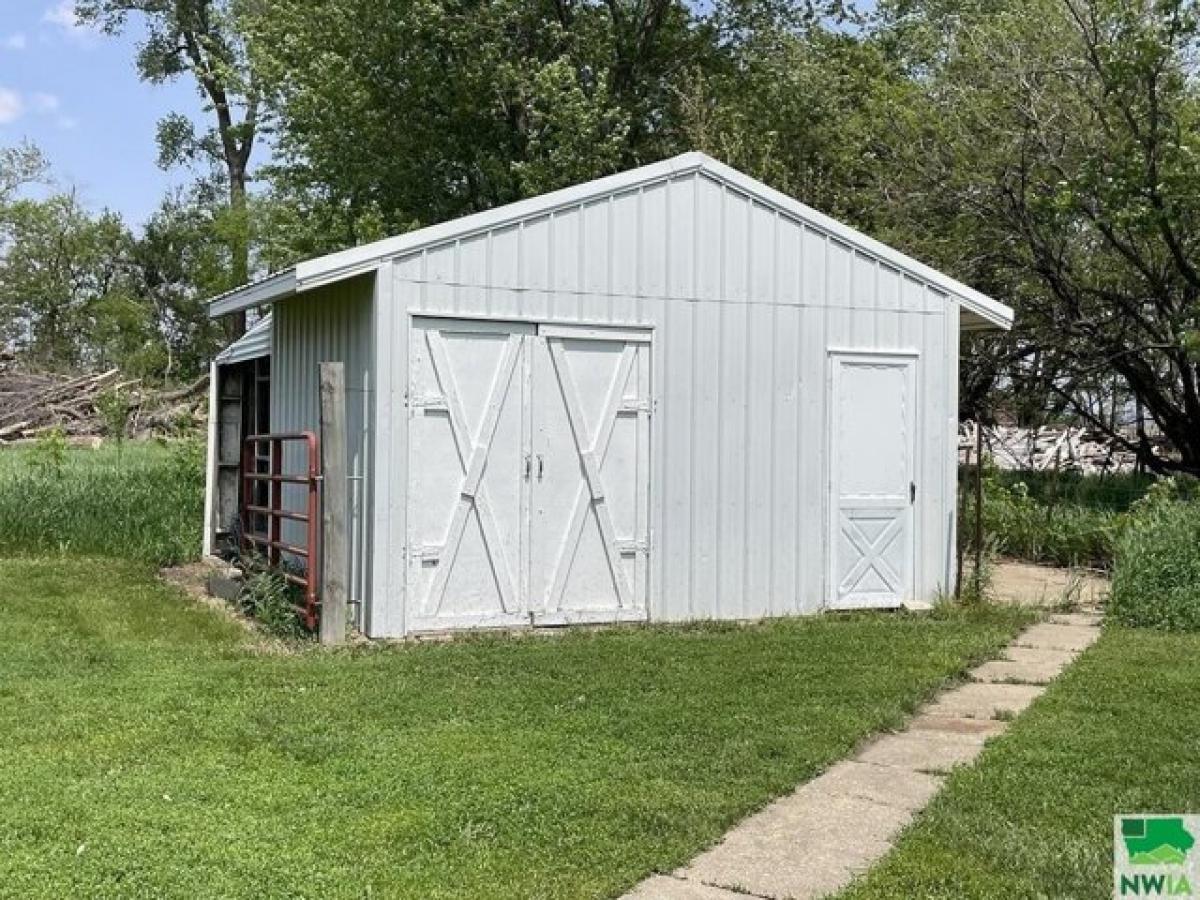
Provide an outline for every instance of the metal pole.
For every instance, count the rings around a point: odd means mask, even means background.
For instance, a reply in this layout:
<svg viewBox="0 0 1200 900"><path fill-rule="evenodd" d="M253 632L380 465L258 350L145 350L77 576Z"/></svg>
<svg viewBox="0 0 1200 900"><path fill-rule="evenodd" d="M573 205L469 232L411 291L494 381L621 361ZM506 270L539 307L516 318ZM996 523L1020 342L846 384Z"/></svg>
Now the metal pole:
<svg viewBox="0 0 1200 900"><path fill-rule="evenodd" d="M963 563L964 563L966 503L967 492L962 485L960 479L956 478L958 511L956 535L956 564L954 588L954 597L957 602L961 597ZM972 449L969 445L966 449L966 456L965 465L969 470ZM956 453L956 467L959 463L957 451Z"/></svg>
<svg viewBox="0 0 1200 900"><path fill-rule="evenodd" d="M983 487L982 454L983 447L981 423L976 422L976 445L975 452L976 460L974 536L975 540L975 561L973 574L975 599L981 597L983 556Z"/></svg>

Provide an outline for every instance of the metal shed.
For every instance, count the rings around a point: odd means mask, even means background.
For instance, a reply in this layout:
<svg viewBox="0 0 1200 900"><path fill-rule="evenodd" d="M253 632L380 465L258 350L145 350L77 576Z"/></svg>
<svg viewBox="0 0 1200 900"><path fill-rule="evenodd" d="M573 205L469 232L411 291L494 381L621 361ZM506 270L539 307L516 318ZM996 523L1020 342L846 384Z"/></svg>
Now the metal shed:
<svg viewBox="0 0 1200 900"><path fill-rule="evenodd" d="M271 428L277 432L317 427L317 362L341 359L351 394L349 437L353 481L351 598L360 628L377 638L456 628L631 620L750 619L836 609L924 604L953 582L959 330L1011 326L1010 308L700 153L691 154L307 262L213 300L212 316L272 304Z"/></svg>

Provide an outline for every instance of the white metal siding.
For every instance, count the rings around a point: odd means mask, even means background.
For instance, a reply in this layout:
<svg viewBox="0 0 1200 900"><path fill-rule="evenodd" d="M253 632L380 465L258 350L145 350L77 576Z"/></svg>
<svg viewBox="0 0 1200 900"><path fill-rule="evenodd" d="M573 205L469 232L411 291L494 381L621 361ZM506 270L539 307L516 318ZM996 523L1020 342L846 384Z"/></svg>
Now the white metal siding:
<svg viewBox="0 0 1200 900"><path fill-rule="evenodd" d="M826 456L828 350L904 350L917 352L917 472L915 592L928 600L949 579L954 507L952 424L955 418L958 311L946 295L915 277L702 173L693 173L412 253L382 265L377 339L388 391L380 395L377 429L388 457L376 486L376 605L369 630L377 635L403 634L403 497L406 424L403 406L411 316L418 314L534 321L646 326L655 328L652 504L651 619L746 618L816 611L826 604L829 462Z"/></svg>
<svg viewBox="0 0 1200 900"><path fill-rule="evenodd" d="M351 554L350 600L358 611L367 600L367 580L371 548L363 530L369 519L374 377L373 316L373 279L369 276L336 283L274 305L271 411L272 432L319 431L318 363L326 361L344 362L347 392L348 462L350 476ZM293 472L302 469L303 463L299 448L292 444L285 459L285 468ZM285 499L290 508L302 508L303 487L287 485ZM284 522L285 541L297 541L300 535L298 523Z"/></svg>

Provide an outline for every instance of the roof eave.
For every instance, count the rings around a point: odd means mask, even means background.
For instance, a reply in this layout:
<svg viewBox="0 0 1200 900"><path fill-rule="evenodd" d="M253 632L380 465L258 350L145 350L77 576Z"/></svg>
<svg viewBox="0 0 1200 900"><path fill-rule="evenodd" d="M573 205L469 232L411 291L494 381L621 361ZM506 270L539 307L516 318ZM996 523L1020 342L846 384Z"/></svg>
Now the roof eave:
<svg viewBox="0 0 1200 900"><path fill-rule="evenodd" d="M374 270L384 260L407 254L446 240L460 239L566 206L577 205L610 193L634 188L699 170L741 191L784 210L797 219L945 291L953 301L985 321L971 328L1010 329L1014 310L921 262L795 200L702 153L690 152L656 163L497 208L299 263L296 267L216 298L209 307L210 316L215 317L261 305Z"/></svg>
<svg viewBox="0 0 1200 900"><path fill-rule="evenodd" d="M242 286L219 296L210 301L208 308L209 318L216 318L253 308L274 303L295 294L297 290L297 276L295 268L290 268L253 283Z"/></svg>
<svg viewBox="0 0 1200 900"><path fill-rule="evenodd" d="M960 309L960 332L980 332L1007 331L1011 329L1014 321L1014 312L1011 308L992 300L985 308L968 302L958 297Z"/></svg>

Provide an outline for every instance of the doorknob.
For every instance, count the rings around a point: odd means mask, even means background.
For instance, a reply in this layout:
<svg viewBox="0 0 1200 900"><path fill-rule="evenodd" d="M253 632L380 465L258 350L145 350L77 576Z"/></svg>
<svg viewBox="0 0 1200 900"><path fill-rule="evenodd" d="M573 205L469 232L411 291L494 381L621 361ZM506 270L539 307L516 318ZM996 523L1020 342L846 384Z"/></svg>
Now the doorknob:
<svg viewBox="0 0 1200 900"><path fill-rule="evenodd" d="M544 459L542 454L537 454L537 477L539 481L542 480L544 472Z"/></svg>
<svg viewBox="0 0 1200 900"><path fill-rule="evenodd" d="M910 482L910 504L915 502L917 488L915 482Z"/></svg>
<svg viewBox="0 0 1200 900"><path fill-rule="evenodd" d="M530 454L525 454L523 464L523 472L524 480L529 480L531 475L532 467L532 460Z"/></svg>

